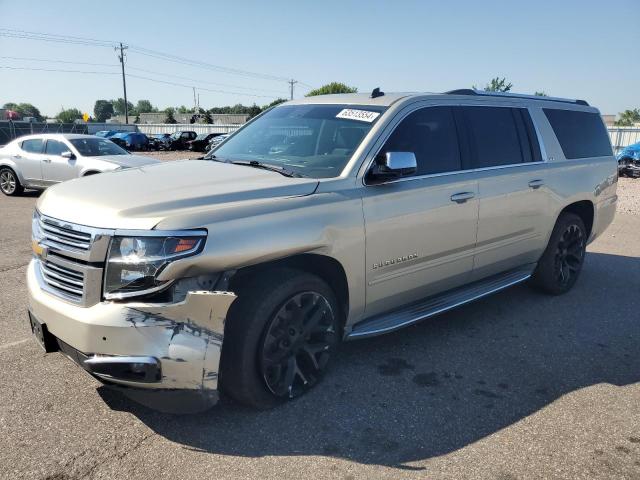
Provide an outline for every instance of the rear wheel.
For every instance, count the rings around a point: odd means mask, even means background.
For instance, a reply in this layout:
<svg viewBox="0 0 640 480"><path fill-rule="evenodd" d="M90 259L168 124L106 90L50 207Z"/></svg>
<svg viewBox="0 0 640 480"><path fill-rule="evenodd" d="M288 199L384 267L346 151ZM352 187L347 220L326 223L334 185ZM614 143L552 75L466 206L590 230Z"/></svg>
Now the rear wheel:
<svg viewBox="0 0 640 480"><path fill-rule="evenodd" d="M17 176L13 170L7 167L2 167L4 168L0 168L0 189L5 195L12 196L16 196L21 194L24 190L17 177Z"/></svg>
<svg viewBox="0 0 640 480"><path fill-rule="evenodd" d="M241 403L258 408L268 408L303 394L319 382L326 370L340 340L339 306L331 288L317 276L292 269L279 269L262 275L238 291L238 298L231 308L226 322L221 367L221 387L224 392Z"/></svg>
<svg viewBox="0 0 640 480"><path fill-rule="evenodd" d="M577 280L583 264L586 251L586 244L588 235L582 219L576 214L565 212L560 215L553 230L548 246L539 261L530 283L538 289L550 294L557 295L565 293L573 287Z"/></svg>

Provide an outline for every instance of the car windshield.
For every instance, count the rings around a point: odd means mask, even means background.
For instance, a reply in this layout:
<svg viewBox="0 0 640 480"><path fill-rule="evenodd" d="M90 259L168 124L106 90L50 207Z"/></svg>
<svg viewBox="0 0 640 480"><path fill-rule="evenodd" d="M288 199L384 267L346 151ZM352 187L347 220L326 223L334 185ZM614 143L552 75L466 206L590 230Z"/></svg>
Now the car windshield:
<svg viewBox="0 0 640 480"><path fill-rule="evenodd" d="M201 134L197 135L197 136L195 140L202 140L206 139L209 134Z"/></svg>
<svg viewBox="0 0 640 480"><path fill-rule="evenodd" d="M77 138L68 140L82 156L92 157L110 155L128 155L128 152L109 140L98 138Z"/></svg>
<svg viewBox="0 0 640 480"><path fill-rule="evenodd" d="M328 178L340 175L351 156L386 108L376 106L322 105L313 104L276 107L246 126L205 157L231 161L253 161L285 168L301 175L316 178Z"/></svg>
<svg viewBox="0 0 640 480"><path fill-rule="evenodd" d="M170 135L171 140L172 139L178 139L180 137L181 133L182 132L176 132Z"/></svg>

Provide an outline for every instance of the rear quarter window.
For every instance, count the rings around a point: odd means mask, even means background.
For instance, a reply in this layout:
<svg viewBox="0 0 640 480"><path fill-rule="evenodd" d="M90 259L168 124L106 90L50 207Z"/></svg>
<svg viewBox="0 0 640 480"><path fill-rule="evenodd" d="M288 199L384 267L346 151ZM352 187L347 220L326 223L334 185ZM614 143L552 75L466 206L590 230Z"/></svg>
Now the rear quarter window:
<svg viewBox="0 0 640 480"><path fill-rule="evenodd" d="M577 159L612 155L612 151L609 136L600 115L596 113L556 109L543 109L546 116L549 121L562 149L566 159Z"/></svg>

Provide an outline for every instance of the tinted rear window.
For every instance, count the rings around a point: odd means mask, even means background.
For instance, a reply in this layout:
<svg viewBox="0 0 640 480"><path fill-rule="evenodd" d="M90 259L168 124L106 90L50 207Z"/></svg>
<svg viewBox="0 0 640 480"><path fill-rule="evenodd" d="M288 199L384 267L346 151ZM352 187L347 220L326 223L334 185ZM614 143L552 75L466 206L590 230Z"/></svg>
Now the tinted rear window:
<svg viewBox="0 0 640 480"><path fill-rule="evenodd" d="M574 159L612 155L611 145L607 131L599 114L588 112L554 109L543 109L562 148L565 158Z"/></svg>
<svg viewBox="0 0 640 480"><path fill-rule="evenodd" d="M31 139L29 140L24 140L21 145L22 150L32 153L42 153L43 141L42 139Z"/></svg>

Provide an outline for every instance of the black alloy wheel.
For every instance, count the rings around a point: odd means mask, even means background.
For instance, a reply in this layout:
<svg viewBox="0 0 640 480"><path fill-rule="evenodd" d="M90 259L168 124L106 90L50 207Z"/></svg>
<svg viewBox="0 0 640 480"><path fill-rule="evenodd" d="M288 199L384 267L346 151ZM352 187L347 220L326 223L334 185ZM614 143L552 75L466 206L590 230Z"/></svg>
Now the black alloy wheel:
<svg viewBox="0 0 640 480"><path fill-rule="evenodd" d="M561 235L556 247L555 258L555 268L557 281L562 286L570 285L575 281L575 277L579 272L584 260L585 246L585 240L583 231L577 224L569 224Z"/></svg>
<svg viewBox="0 0 640 480"><path fill-rule="evenodd" d="M338 341L336 318L328 300L318 292L306 291L290 297L273 316L265 330L260 358L260 370L268 389L277 397L295 398L316 384L321 377L328 363L332 352Z"/></svg>

